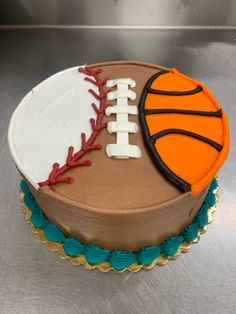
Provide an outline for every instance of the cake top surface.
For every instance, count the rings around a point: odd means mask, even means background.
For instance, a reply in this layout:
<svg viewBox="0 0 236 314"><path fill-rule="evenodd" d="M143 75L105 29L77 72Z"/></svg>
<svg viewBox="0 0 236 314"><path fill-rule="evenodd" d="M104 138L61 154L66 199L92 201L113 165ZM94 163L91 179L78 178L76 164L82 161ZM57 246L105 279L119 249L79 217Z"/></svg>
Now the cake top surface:
<svg viewBox="0 0 236 314"><path fill-rule="evenodd" d="M35 189L39 189L44 193L54 193L55 197L60 196L83 207L100 208L107 210L147 208L179 198L183 193L196 195L208 186L227 156L229 144L228 127L225 114L215 99L203 85L181 74L175 70L170 70L159 66L135 62L111 62L98 65L75 67L59 72L41 83L30 91L16 109L11 120L8 134L10 149L17 168Z"/></svg>

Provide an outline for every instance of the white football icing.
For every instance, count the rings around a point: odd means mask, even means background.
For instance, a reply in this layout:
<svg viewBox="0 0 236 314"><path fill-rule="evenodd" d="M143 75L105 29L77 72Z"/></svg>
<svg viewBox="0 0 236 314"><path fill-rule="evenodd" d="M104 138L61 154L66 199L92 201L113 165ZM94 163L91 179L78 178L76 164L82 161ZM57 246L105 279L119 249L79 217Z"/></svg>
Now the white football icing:
<svg viewBox="0 0 236 314"><path fill-rule="evenodd" d="M108 144L106 147L106 152L109 157L114 157L118 159L141 158L141 151L138 145L131 145L129 142L129 133L138 133L138 127L137 123L131 122L129 120L129 114L134 115L138 115L137 106L128 104L128 100L136 100L136 93L128 88L133 88L136 86L136 82L130 78L121 78L114 80L108 80L106 84L107 87L117 87L117 89L108 93L107 96L107 100L116 100L116 105L109 107L105 110L105 113L108 117L112 114L116 114L116 121L109 122L107 126L108 133L116 133L116 144Z"/></svg>
<svg viewBox="0 0 236 314"><path fill-rule="evenodd" d="M76 152L81 148L81 133L84 132L87 138L91 135L92 131L90 123L90 118L96 119L96 115L90 103L95 103L99 108L99 101L87 91L91 88L98 94L98 87L89 82L84 80L85 74L78 72L78 67L74 67L57 73L50 77L38 85L29 92L17 107L11 119L8 132L8 139L11 152L15 163L20 171L37 190L39 187L39 182L47 180L49 173L51 172L53 163L58 162L61 166L65 164L69 146L74 146Z"/></svg>

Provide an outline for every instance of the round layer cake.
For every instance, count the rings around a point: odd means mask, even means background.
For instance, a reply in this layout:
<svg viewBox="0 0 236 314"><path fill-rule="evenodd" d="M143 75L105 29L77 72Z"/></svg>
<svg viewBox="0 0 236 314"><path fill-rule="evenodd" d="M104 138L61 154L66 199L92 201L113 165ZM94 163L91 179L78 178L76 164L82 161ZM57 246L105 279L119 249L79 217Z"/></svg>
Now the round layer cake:
<svg viewBox="0 0 236 314"><path fill-rule="evenodd" d="M227 156L229 147L229 137L226 115L210 92L200 83L174 70L155 65L129 61L121 61L74 67L55 74L31 90L17 107L12 117L9 128L9 145L15 164L34 197L35 202L47 220L61 231L65 237L75 239L86 245L97 246L102 249L136 252L146 247L159 246L168 238L180 235L194 220L206 197L210 184Z"/></svg>

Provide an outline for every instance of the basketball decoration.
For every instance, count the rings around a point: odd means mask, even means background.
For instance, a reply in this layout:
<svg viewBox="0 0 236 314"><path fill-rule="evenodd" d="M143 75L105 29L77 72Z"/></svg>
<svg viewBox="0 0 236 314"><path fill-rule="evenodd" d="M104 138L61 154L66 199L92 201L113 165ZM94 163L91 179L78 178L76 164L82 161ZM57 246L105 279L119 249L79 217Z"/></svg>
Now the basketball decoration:
<svg viewBox="0 0 236 314"><path fill-rule="evenodd" d="M227 156L229 147L229 137L227 119L225 114L218 103L206 88L206 87L173 69L170 71L162 71L155 74L149 79L144 89L139 106L141 123L146 144L157 167L166 177L170 181L183 192L190 191L195 195L201 192L212 180Z"/></svg>

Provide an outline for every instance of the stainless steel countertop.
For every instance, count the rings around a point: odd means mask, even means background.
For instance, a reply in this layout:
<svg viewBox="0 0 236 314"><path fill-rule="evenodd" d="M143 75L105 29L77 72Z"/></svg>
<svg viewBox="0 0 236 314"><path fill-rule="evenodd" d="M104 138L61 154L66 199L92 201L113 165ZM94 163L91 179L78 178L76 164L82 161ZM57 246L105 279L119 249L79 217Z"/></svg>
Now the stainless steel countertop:
<svg viewBox="0 0 236 314"><path fill-rule="evenodd" d="M187 0L147 0L143 1L125 0L71 0L67 1L59 0L48 1L28 0L1 0L0 24L20 25L25 24L29 26L33 24L54 25L79 25L96 26L100 25L109 26L114 26L125 25L132 26L136 25L143 26L158 26L163 27L163 25L170 26L222 26L235 26L236 18L236 4L235 0L199 0L195 1Z"/></svg>
<svg viewBox="0 0 236 314"><path fill-rule="evenodd" d="M0 172L1 176L0 199L0 313L94 313L214 313L236 313L236 157L236 31L158 30L86 30L52 29L18 30L0 30ZM68 261L62 261L44 245L39 242L24 220L24 216L20 209L18 187L19 177L11 159L7 143L7 129L11 114L24 95L34 86L47 77L62 69L76 65L117 59L133 59L160 64L169 67L177 67L180 71L205 83L215 95L228 114L231 130L231 155L219 173L220 199L213 223L209 226L209 230L202 238L199 244L193 246L188 254L182 254L179 259L163 267L155 267L151 272L143 271L133 274L127 272L121 275L113 272L106 274L96 271L88 271L81 267L72 266Z"/></svg>

